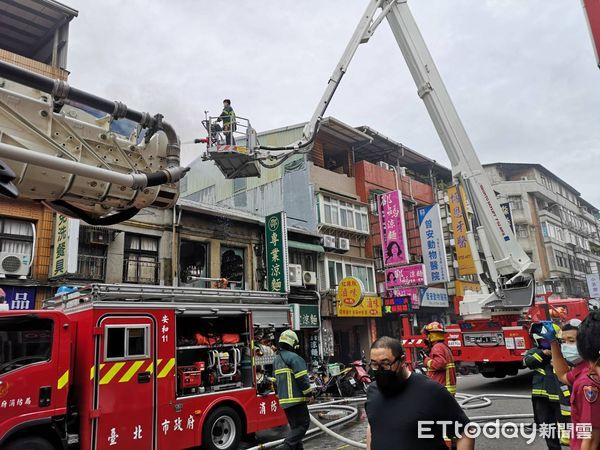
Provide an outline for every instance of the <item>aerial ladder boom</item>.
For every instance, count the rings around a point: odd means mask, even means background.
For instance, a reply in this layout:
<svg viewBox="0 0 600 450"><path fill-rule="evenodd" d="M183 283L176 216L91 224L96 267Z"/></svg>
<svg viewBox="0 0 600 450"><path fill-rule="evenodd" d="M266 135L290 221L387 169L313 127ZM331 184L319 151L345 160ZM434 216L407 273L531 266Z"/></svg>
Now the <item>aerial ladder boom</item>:
<svg viewBox="0 0 600 450"><path fill-rule="evenodd" d="M528 306L534 301L535 285L533 278L534 265L517 241L460 119L422 36L408 7L407 0L370 0L366 9L329 81L312 117L303 130L303 139L288 146L274 148L257 145L251 150L260 157L283 161L291 155L309 151L323 116L359 45L368 41L383 19L387 20L417 86L417 93L424 103L450 160L455 180L464 187L473 210L477 233L488 267L480 276L489 287L481 294L468 291L461 305L461 315L488 317L493 308L516 309ZM474 244L473 226L469 234ZM278 152L278 156L273 156L273 152Z"/></svg>

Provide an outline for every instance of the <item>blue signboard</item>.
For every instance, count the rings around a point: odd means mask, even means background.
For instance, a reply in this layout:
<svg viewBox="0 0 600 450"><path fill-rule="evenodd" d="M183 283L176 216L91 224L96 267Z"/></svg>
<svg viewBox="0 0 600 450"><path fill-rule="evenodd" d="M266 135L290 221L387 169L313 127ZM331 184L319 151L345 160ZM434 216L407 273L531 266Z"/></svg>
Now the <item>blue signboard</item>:
<svg viewBox="0 0 600 450"><path fill-rule="evenodd" d="M5 300L11 310L30 310L35 309L35 305L36 287L24 286L1 286L1 287L5 294Z"/></svg>

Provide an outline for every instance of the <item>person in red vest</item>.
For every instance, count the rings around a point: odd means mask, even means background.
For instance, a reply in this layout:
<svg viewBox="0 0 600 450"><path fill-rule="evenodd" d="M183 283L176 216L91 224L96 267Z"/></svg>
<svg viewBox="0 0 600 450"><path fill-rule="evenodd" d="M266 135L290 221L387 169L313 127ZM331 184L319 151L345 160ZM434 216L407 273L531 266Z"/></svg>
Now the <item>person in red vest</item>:
<svg viewBox="0 0 600 450"><path fill-rule="evenodd" d="M427 372L428 377L446 387L450 394L456 395L456 369L454 359L450 349L445 343L444 331L444 326L438 322L431 322L424 327L423 331L427 336L430 347L429 354L423 354L423 359Z"/></svg>

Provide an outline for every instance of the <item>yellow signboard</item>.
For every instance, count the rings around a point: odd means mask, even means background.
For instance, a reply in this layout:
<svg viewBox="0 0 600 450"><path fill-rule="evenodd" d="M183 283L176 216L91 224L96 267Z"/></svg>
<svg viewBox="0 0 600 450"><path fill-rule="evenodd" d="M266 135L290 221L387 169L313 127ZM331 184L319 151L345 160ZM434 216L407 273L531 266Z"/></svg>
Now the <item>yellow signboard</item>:
<svg viewBox="0 0 600 450"><path fill-rule="evenodd" d="M337 317L382 317L382 299L378 296L365 296L360 303L354 306L350 306L338 301L337 306Z"/></svg>
<svg viewBox="0 0 600 450"><path fill-rule="evenodd" d="M453 236L455 243L456 254L458 263L458 271L460 276L475 274L477 273L467 236L467 226L465 222L466 212L464 197L465 198L463 189L458 190L457 186L453 186L448 189L448 193L452 226Z"/></svg>
<svg viewBox="0 0 600 450"><path fill-rule="evenodd" d="M476 292L480 292L481 288L480 284L477 282L457 280L455 282L455 295L457 296L464 297L465 290L468 290Z"/></svg>
<svg viewBox="0 0 600 450"><path fill-rule="evenodd" d="M349 307L357 306L363 298L364 294L364 290L363 283L358 278L352 277L347 277L342 279L338 286L336 297L338 304L342 304Z"/></svg>

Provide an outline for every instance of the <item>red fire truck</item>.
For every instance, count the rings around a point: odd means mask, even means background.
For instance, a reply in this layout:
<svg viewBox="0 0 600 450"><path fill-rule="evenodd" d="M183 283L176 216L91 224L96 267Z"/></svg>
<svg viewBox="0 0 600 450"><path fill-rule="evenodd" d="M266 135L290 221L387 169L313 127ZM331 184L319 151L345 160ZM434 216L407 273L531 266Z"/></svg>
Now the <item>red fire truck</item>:
<svg viewBox="0 0 600 450"><path fill-rule="evenodd" d="M529 333L529 328L532 323L549 319L560 321L564 321L575 318L582 320L589 314L589 301L582 298L552 299L545 295L542 301L537 302L521 315L512 314L500 315L495 315L490 319L470 319L446 326L446 342L454 356L459 372L466 373L477 371L485 377L504 377L508 375L516 375L520 369L524 369L522 361L524 352L533 346ZM405 348L426 348L426 336L403 336Z"/></svg>
<svg viewBox="0 0 600 450"><path fill-rule="evenodd" d="M130 450L166 450L185 449L201 445L207 449L232 450L237 448L241 439L257 431L284 424L286 420L273 391L257 390L257 368L268 372L270 361L262 361L254 355L254 332L261 329L280 331L290 327L290 316L285 296L265 292L130 285L95 284L66 295L47 300L42 311L0 311L0 448L8 450L54 450L74 447L83 450L123 449Z"/></svg>

